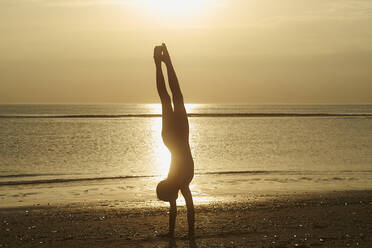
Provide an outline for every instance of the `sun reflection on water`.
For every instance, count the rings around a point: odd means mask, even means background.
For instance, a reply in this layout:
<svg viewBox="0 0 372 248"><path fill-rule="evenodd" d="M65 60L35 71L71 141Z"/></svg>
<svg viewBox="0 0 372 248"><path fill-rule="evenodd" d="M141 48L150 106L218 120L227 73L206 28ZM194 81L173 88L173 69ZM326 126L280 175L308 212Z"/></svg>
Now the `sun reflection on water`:
<svg viewBox="0 0 372 248"><path fill-rule="evenodd" d="M153 148L154 160L155 161L154 168L154 174L160 176L154 180L162 180L166 178L168 174L169 169L171 160L171 156L169 151L164 144L161 136L162 124L162 118L152 118L153 124L152 122L153 143L152 150ZM190 188L193 193L195 203L204 203L212 201L212 199L206 195L201 194L194 179L190 186ZM148 107L150 113L155 114L161 114L161 104L149 104ZM186 110L188 113L192 113L198 108L199 104L185 104ZM185 205L184 199L181 193L179 193L179 197L177 200L177 204L181 205ZM188 123L190 124L190 131L192 131L193 127L192 123ZM191 147L193 147L193 142L194 141L190 140Z"/></svg>
<svg viewBox="0 0 372 248"><path fill-rule="evenodd" d="M171 157L169 150L167 149L162 140L161 134L162 126L162 118L153 118L152 130L153 136L153 151L155 163L156 171L154 171L154 174L159 175L159 178L164 179L167 177L170 165ZM161 104L149 104L148 107L150 114L161 114ZM191 114L197 107L198 109L199 104L185 104L186 111ZM192 126L190 123L190 130L192 130ZM192 140L190 142L191 146L192 146Z"/></svg>
<svg viewBox="0 0 372 248"><path fill-rule="evenodd" d="M151 114L161 114L161 104L148 104L147 106ZM200 108L200 104L185 104L185 106L187 113L194 113L196 109ZM159 133L161 130L161 124L160 122L160 126Z"/></svg>
<svg viewBox="0 0 372 248"><path fill-rule="evenodd" d="M169 169L171 158L169 150L166 147L163 143L161 136L162 123L162 119L160 118L154 118L153 122L152 129L155 135L153 139L154 144L153 145L153 153L155 157L155 166L156 170L154 174L159 175L160 179L164 179L167 177Z"/></svg>

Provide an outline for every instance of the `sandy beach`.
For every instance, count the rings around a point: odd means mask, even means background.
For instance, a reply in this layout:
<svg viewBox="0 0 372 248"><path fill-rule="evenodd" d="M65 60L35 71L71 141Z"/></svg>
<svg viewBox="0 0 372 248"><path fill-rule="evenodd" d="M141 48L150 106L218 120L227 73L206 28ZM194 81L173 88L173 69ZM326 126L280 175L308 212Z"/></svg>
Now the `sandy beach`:
<svg viewBox="0 0 372 248"><path fill-rule="evenodd" d="M331 247L372 247L372 191L340 191L324 193L293 193L274 195L261 195L257 197L242 197L233 201L196 205L196 237L195 242L189 242L187 238L187 220L184 206L179 207L176 226L176 236L173 241L160 236L167 231L168 223L167 207L130 208L122 206L118 207L106 202L101 202L85 204L75 204L25 207L19 208L1 208L0 213L1 224L0 233L0 247Z"/></svg>
<svg viewBox="0 0 372 248"><path fill-rule="evenodd" d="M152 248L179 247L318 248L372 248L372 0L290 0L286 1L212 0L0 0L0 248Z"/></svg>

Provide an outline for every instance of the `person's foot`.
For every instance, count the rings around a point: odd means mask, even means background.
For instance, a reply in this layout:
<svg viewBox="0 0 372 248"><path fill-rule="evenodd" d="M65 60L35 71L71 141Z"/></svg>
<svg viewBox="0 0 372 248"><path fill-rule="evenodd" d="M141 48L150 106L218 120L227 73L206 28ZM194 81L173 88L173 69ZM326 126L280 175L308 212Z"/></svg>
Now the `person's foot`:
<svg viewBox="0 0 372 248"><path fill-rule="evenodd" d="M154 50L154 54L153 56L156 64L160 64L162 60L163 55L162 54L163 50L163 46L155 46Z"/></svg>
<svg viewBox="0 0 372 248"><path fill-rule="evenodd" d="M166 46L165 43L162 43L162 61L166 64L170 64L171 62L170 56Z"/></svg>

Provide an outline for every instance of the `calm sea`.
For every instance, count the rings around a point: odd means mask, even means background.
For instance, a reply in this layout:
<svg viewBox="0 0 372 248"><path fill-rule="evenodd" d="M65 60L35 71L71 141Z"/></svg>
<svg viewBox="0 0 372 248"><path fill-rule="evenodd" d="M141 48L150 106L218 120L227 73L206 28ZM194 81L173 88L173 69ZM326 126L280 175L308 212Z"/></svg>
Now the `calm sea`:
<svg viewBox="0 0 372 248"><path fill-rule="evenodd" d="M195 164L195 194L202 196L215 196L219 194L238 194L260 189L277 190L296 190L313 188L338 189L372 189L372 105L188 105L190 129L190 142ZM31 197L47 197L46 188L58 195L58 188L66 187L63 197L78 198L94 189L98 192L105 185L111 185L110 191L121 190L129 200L131 193L135 196L148 197L145 191L153 192L154 182L166 176L169 165L169 154L162 142L160 134L161 124L159 105L0 105L0 188L1 206L7 202L22 202ZM146 185L145 190L141 189L141 183ZM104 200L105 194L101 192L100 197ZM77 191L76 186L84 188Z"/></svg>

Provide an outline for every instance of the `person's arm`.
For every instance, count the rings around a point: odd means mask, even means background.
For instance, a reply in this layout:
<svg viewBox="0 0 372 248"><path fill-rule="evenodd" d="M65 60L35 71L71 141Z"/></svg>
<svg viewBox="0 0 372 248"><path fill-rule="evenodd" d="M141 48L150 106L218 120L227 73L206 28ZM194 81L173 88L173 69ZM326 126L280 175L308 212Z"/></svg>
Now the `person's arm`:
<svg viewBox="0 0 372 248"><path fill-rule="evenodd" d="M187 216L189 231L189 237L190 239L194 238L195 228L195 214L192 196L191 192L188 186L181 189L181 192L184 197L186 203L187 211Z"/></svg>
<svg viewBox="0 0 372 248"><path fill-rule="evenodd" d="M169 235L170 237L174 237L175 224L177 213L177 208L176 201L174 200L172 201L170 201L170 205L169 220Z"/></svg>

